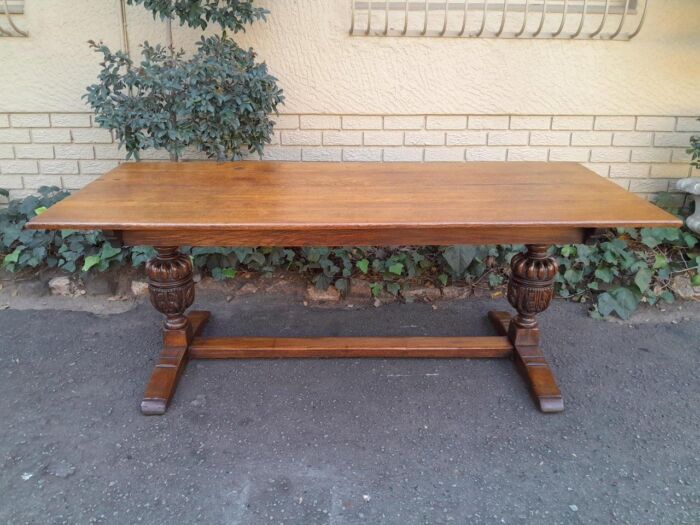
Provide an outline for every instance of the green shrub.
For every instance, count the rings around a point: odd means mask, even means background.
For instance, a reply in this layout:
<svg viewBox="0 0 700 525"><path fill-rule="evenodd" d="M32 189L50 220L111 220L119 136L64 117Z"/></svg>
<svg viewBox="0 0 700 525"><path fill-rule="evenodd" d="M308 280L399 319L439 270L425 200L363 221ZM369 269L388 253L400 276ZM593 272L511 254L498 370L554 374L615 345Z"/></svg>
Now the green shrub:
<svg viewBox="0 0 700 525"><path fill-rule="evenodd" d="M301 273L322 290L333 285L342 293L348 293L352 277L361 277L369 281L374 295L386 293L400 296L402 291L415 283L431 283L437 286L455 284L498 288L507 280L509 261L523 246L494 246L405 247L391 248L374 247L308 248L193 248L184 250L191 255L195 268L218 279L234 278L239 271L267 273L283 270ZM606 232L592 244L552 247L552 255L557 258L560 271L556 281L557 296L581 302L592 302L592 315L603 318L613 314L628 318L641 303L672 302L674 297L670 284L673 276L683 274L697 277L700 255L698 236L685 229L621 229ZM41 188L38 195L11 201L8 207L0 211L0 254L5 254L1 266L10 271L56 267L72 272L102 271L114 266L128 264L139 267L156 252L150 247L121 248L113 245L99 232L47 232L22 229L29 219L69 194L56 188Z"/></svg>
<svg viewBox="0 0 700 525"><path fill-rule="evenodd" d="M87 271L93 268L103 271L115 263L122 263L128 250L114 246L107 241L101 232L79 232L71 230L58 231L24 230L25 224L32 218L70 194L55 187L41 187L37 195L10 201L7 207L0 210L0 254L4 254L2 265L4 269L14 272L26 269L38 269L42 267L60 268L68 272Z"/></svg>
<svg viewBox="0 0 700 525"><path fill-rule="evenodd" d="M264 18L265 10L253 7L251 1L228 0L224 2L196 0L130 0L134 4L142 4L156 15L166 18L179 18L181 23L203 28L210 22L222 25L223 35L201 37L194 55L186 59L184 52L157 45L143 44L141 61L137 64L123 51L112 52L105 44L90 41L91 47L103 57L97 83L89 86L84 97L96 114L96 122L102 127L113 131L121 147L125 147L128 158L138 158L140 151L152 148L168 150L172 160L180 159L185 148L192 147L217 160L240 160L246 153L255 152L262 157L264 145L270 143L274 124L270 117L284 98L275 78L268 73L266 64L256 62L256 56L252 49L244 50L226 35L226 28L238 32L248 23Z"/></svg>
<svg viewBox="0 0 700 525"><path fill-rule="evenodd" d="M230 30L235 33L245 29L246 25L258 20L264 20L268 11L262 8L253 7L253 0L225 0L221 1L205 0L127 0L128 5L142 5L153 13L154 17L158 16L162 19L178 19L182 25L197 28L206 29L209 23L219 24L224 30Z"/></svg>

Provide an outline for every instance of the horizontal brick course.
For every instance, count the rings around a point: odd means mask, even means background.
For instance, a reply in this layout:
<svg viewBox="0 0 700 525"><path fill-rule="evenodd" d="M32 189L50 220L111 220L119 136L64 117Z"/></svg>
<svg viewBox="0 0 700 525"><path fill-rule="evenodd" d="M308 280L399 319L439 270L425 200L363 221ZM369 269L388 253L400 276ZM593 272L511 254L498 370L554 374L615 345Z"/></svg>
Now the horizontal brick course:
<svg viewBox="0 0 700 525"><path fill-rule="evenodd" d="M487 141L488 145L504 146L511 145L516 146L527 145L529 142L530 132L526 131L493 131L489 132Z"/></svg>
<svg viewBox="0 0 700 525"><path fill-rule="evenodd" d="M465 149L458 147L427 147L425 150L424 160L427 162L461 162L465 161Z"/></svg>
<svg viewBox="0 0 700 525"><path fill-rule="evenodd" d="M29 130L25 129L20 129L2 128L0 131L0 144L30 143L31 139Z"/></svg>
<svg viewBox="0 0 700 525"><path fill-rule="evenodd" d="M635 130L636 118L631 116L599 116L595 117L594 130L610 130L614 131L623 130Z"/></svg>
<svg viewBox="0 0 700 525"><path fill-rule="evenodd" d="M691 136L700 134L700 122L692 116L463 115L307 115L283 114L271 117L276 123L271 144L265 148L264 159L281 161L414 162L524 161L580 162L600 176L611 178L616 184L648 196L679 178L691 174L690 157L686 151ZM62 185L66 188L77 189L125 160L126 151L120 150L109 131L96 126L94 116L88 113L0 113L0 187L11 189L14 196L30 193L42 184ZM170 154L163 150L149 150L141 153L143 161L167 160ZM182 157L186 159L206 159L205 154L189 148ZM257 161L257 154L249 154L246 160Z"/></svg>
<svg viewBox="0 0 700 525"><path fill-rule="evenodd" d="M302 115L300 118L300 129L318 130L341 129L341 116L309 115Z"/></svg>
<svg viewBox="0 0 700 525"><path fill-rule="evenodd" d="M510 123L510 117L506 116L470 116L468 119L468 129L481 129L490 130L509 129Z"/></svg>
<svg viewBox="0 0 700 525"><path fill-rule="evenodd" d="M605 131L574 131L571 136L571 146L610 146L612 143L613 133Z"/></svg>
<svg viewBox="0 0 700 525"><path fill-rule="evenodd" d="M342 116L342 125L343 129L362 130L378 130L383 128L383 116Z"/></svg>
<svg viewBox="0 0 700 525"><path fill-rule="evenodd" d="M41 174L75 174L79 173L78 162L74 160L43 160L39 162L40 170Z"/></svg>
<svg viewBox="0 0 700 525"><path fill-rule="evenodd" d="M71 144L69 145L57 145L52 148L55 150L55 159L93 159L95 156L95 148L91 145L83 145Z"/></svg>
<svg viewBox="0 0 700 525"><path fill-rule="evenodd" d="M322 143L322 131L282 131L280 135L282 145L297 146L320 146Z"/></svg>
<svg viewBox="0 0 700 525"><path fill-rule="evenodd" d="M424 129L425 125L426 117L422 116L386 116L384 119L384 129L411 130Z"/></svg>
<svg viewBox="0 0 700 525"><path fill-rule="evenodd" d="M364 134L364 144L370 146L398 146L403 145L404 137L404 131L366 131Z"/></svg>
<svg viewBox="0 0 700 525"><path fill-rule="evenodd" d="M427 116L426 129L449 130L456 130L465 129L467 126L467 116Z"/></svg>
<svg viewBox="0 0 700 525"><path fill-rule="evenodd" d="M554 116L552 119L552 130L589 130L593 129L594 117L582 116Z"/></svg>
<svg viewBox="0 0 700 525"><path fill-rule="evenodd" d="M90 114L50 114L50 123L51 127L63 127L67 128L82 127L91 127L92 125Z"/></svg>
<svg viewBox="0 0 700 525"><path fill-rule="evenodd" d="M683 132L700 132L700 119L697 117L678 117L677 122L676 131Z"/></svg>
<svg viewBox="0 0 700 525"><path fill-rule="evenodd" d="M50 159L54 158L54 147L49 145L16 145L14 148L16 158L21 159Z"/></svg>
<svg viewBox="0 0 700 525"><path fill-rule="evenodd" d="M382 156L383 150L380 148L343 148L343 161L356 162L378 162L382 160Z"/></svg>
<svg viewBox="0 0 700 525"><path fill-rule="evenodd" d="M388 148L384 149L383 160L386 162L419 162L423 160L423 148L417 148L405 147L403 148Z"/></svg>
<svg viewBox="0 0 700 525"><path fill-rule="evenodd" d="M38 164L37 160L2 160L0 163L0 173L5 174L35 174L39 173Z"/></svg>
<svg viewBox="0 0 700 525"><path fill-rule="evenodd" d="M676 117L649 117L641 116L637 118L636 129L640 131L674 131L676 128Z"/></svg>
<svg viewBox="0 0 700 525"><path fill-rule="evenodd" d="M363 144L363 135L362 131L323 131L323 145L346 146L358 146Z"/></svg>
<svg viewBox="0 0 700 525"><path fill-rule="evenodd" d="M423 145L427 146L431 145L436 146L445 144L445 131L407 131L405 134L405 145L410 146L419 146Z"/></svg>
<svg viewBox="0 0 700 525"><path fill-rule="evenodd" d="M552 117L546 116L512 116L510 119L510 129L519 130L547 130L551 128L552 121Z"/></svg>
<svg viewBox="0 0 700 525"><path fill-rule="evenodd" d="M459 145L469 146L472 145L487 145L487 131L468 130L470 131L448 131L446 134L446 145L450 146Z"/></svg>
<svg viewBox="0 0 700 525"><path fill-rule="evenodd" d="M111 134L109 130L98 128L76 128L71 130L71 133L74 143L109 143L113 142Z"/></svg>
<svg viewBox="0 0 700 525"><path fill-rule="evenodd" d="M79 163L80 174L103 174L115 168L119 165L119 161L113 160L80 160Z"/></svg>
<svg viewBox="0 0 700 525"><path fill-rule="evenodd" d="M513 147L508 149L507 154L507 161L547 161L549 152L547 148L523 147Z"/></svg>
<svg viewBox="0 0 700 525"><path fill-rule="evenodd" d="M0 188L11 190L20 189L24 188L22 175L8 175L0 174Z"/></svg>
<svg viewBox="0 0 700 525"><path fill-rule="evenodd" d="M14 149L12 145L5 144L5 145L0 144L0 159L13 159L14 157Z"/></svg>
<svg viewBox="0 0 700 525"><path fill-rule="evenodd" d="M264 160L279 161L301 161L301 147L295 147L273 146L265 148L263 158Z"/></svg>
<svg viewBox="0 0 700 525"><path fill-rule="evenodd" d="M46 127L50 127L50 119L48 114L10 114L10 124L12 127L25 128Z"/></svg>
<svg viewBox="0 0 700 525"><path fill-rule="evenodd" d="M467 161L505 161L507 156L507 149L502 147L474 147L466 149L466 154Z"/></svg>
<svg viewBox="0 0 700 525"><path fill-rule="evenodd" d="M327 148L302 148L302 161L316 161L337 162L342 160L342 148Z"/></svg>
<svg viewBox="0 0 700 525"><path fill-rule="evenodd" d="M616 132L613 137L613 146L646 146L652 144L653 134L648 132Z"/></svg>
<svg viewBox="0 0 700 525"><path fill-rule="evenodd" d="M71 143L71 134L69 129L31 129L31 141L35 143ZM0 129L0 142L2 142L1 131ZM25 131L29 134L29 130L21 130Z"/></svg>
<svg viewBox="0 0 700 525"><path fill-rule="evenodd" d="M564 146L570 144L571 140L571 133L567 131L532 131L530 135L530 145Z"/></svg>
<svg viewBox="0 0 700 525"><path fill-rule="evenodd" d="M298 115L279 115L272 118L275 123L275 129L279 130L288 129L299 129L300 123L300 119Z"/></svg>

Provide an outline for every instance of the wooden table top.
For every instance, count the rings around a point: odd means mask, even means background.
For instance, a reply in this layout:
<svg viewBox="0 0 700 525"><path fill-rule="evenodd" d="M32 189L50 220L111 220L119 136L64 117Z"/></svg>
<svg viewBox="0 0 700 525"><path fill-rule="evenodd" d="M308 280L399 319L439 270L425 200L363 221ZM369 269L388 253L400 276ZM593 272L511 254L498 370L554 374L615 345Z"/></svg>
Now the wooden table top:
<svg viewBox="0 0 700 525"><path fill-rule="evenodd" d="M86 229L159 231L180 229L233 231L326 229L330 230L415 227L422 228L458 227L462 228L525 227L552 228L645 227L670 227L682 225L677 218L577 164L532 162L410 163L304 163L260 162L216 163L211 162L161 163L142 162L123 164L33 219L27 227L37 229Z"/></svg>

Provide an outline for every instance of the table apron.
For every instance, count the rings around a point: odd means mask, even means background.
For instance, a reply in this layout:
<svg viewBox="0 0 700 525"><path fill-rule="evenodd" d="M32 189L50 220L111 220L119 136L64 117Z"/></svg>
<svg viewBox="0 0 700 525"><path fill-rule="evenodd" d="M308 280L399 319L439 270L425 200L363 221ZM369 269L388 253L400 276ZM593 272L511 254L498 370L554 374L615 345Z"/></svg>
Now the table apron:
<svg viewBox="0 0 700 525"><path fill-rule="evenodd" d="M559 244L582 243L591 230L584 228L548 226L488 227L398 227L351 229L315 228L295 229L249 229L241 230L191 229L155 230L120 230L122 242L126 245L175 246L276 246L295 247L318 246L368 246L484 244Z"/></svg>

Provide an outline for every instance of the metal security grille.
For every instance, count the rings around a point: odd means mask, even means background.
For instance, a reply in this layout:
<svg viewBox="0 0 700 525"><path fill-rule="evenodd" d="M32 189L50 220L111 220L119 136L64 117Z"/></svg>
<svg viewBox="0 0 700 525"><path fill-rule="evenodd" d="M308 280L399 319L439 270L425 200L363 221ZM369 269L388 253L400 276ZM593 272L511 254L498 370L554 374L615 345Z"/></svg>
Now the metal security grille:
<svg viewBox="0 0 700 525"><path fill-rule="evenodd" d="M25 37L29 34L19 26L18 23L24 13L25 4L25 0L0 0L0 37Z"/></svg>
<svg viewBox="0 0 700 525"><path fill-rule="evenodd" d="M643 26L649 0L448 0L364 1L352 0L352 17L350 34L358 36L414 36L447 37L596 39L611 40L628 40L635 37Z"/></svg>

